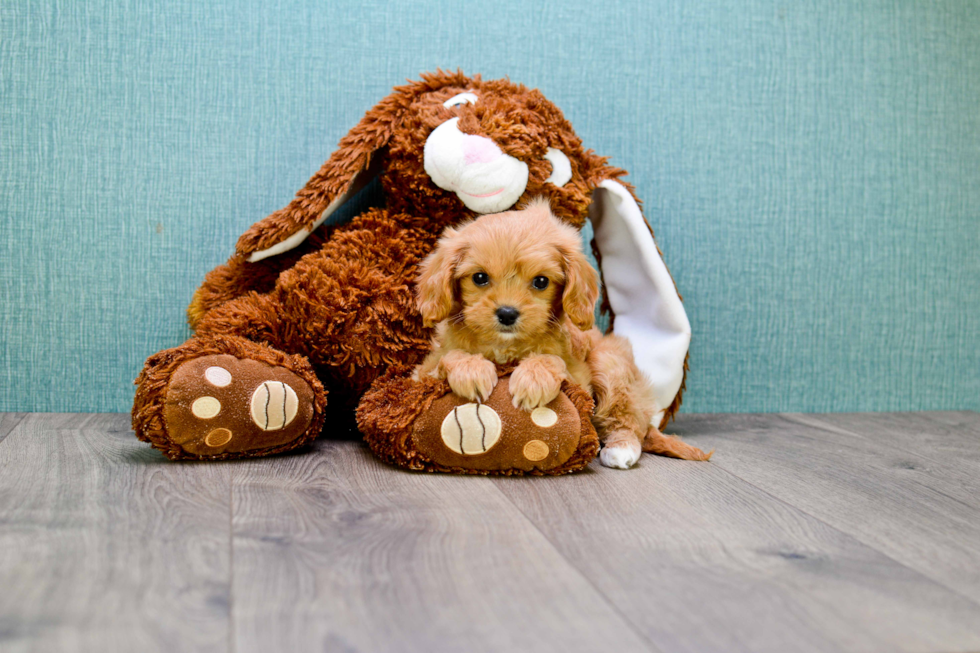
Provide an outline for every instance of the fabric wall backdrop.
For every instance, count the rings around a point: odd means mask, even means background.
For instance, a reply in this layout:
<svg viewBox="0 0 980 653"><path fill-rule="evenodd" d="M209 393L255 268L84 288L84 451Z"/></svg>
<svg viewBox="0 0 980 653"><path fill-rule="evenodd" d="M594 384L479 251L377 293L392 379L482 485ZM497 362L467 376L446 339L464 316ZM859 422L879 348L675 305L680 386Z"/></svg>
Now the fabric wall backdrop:
<svg viewBox="0 0 980 653"><path fill-rule="evenodd" d="M686 411L816 411L980 408L980 3L730 1L594 3L583 0L419 3L191 0L169 3L11 0L0 4L0 182L2 225L0 232L0 411L128 411L134 378L147 355L186 339L185 306L206 271L225 260L243 229L286 203L367 109L405 79L439 67L507 77L539 88L562 108L588 146L629 170L688 308L694 330Z"/></svg>

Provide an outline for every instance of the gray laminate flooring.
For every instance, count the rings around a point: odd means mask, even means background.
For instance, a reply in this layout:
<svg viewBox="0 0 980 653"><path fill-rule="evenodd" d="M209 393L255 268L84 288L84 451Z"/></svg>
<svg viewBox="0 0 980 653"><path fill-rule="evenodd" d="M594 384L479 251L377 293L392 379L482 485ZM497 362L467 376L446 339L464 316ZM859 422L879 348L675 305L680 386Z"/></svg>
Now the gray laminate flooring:
<svg viewBox="0 0 980 653"><path fill-rule="evenodd" d="M1 414L0 419L0 651L256 651L923 651L980 651L980 414L969 412L835 415L683 415L671 429L703 449L717 449L712 463L693 463L646 456L628 473L593 465L581 474L554 478L483 478L411 473L384 466L360 443L323 439L300 453L259 460L218 463L171 463L132 436L127 415Z"/></svg>

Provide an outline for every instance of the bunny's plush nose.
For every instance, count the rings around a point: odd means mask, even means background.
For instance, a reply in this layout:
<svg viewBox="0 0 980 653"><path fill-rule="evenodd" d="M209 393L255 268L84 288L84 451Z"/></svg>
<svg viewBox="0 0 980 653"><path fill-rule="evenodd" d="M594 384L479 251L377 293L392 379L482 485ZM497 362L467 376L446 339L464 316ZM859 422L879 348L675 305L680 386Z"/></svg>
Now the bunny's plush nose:
<svg viewBox="0 0 980 653"><path fill-rule="evenodd" d="M506 326L512 326L517 320L520 314L519 310L517 308L510 306L501 306L496 311L496 316L501 325Z"/></svg>
<svg viewBox="0 0 980 653"><path fill-rule="evenodd" d="M463 147L464 160L466 164L479 163L488 163L493 161L499 157L502 153L493 141L483 137L471 135L465 135L462 143Z"/></svg>
<svg viewBox="0 0 980 653"><path fill-rule="evenodd" d="M514 205L527 188L529 169L526 163L504 152L492 137L464 134L458 127L459 117L444 122L433 130L426 140L423 152L423 168L438 188L455 193L466 207L476 213L484 214L500 212Z"/></svg>

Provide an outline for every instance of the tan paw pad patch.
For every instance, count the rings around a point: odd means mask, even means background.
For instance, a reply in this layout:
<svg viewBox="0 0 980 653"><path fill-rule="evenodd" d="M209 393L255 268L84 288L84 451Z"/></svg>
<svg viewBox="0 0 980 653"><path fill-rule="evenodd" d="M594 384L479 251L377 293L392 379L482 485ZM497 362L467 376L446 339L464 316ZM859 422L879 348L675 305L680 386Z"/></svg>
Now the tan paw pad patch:
<svg viewBox="0 0 980 653"><path fill-rule="evenodd" d="M441 431L442 440L447 447L458 454L475 455L484 453L493 447L501 437L502 425L499 415L492 409L484 405L473 403L468 403L452 409L442 422Z"/></svg>
<svg viewBox="0 0 980 653"><path fill-rule="evenodd" d="M530 415L532 422L542 428L549 428L555 425L558 420L558 414L553 410L546 407L538 407L533 410Z"/></svg>
<svg viewBox="0 0 980 653"><path fill-rule="evenodd" d="M216 366L211 366L205 372L205 377L208 382L217 387L227 387L232 381L232 377L230 372L224 368Z"/></svg>
<svg viewBox="0 0 980 653"><path fill-rule="evenodd" d="M265 431L279 430L285 427L295 418L298 407L297 395L289 385L278 381L265 381L253 393L250 406L252 420L260 428Z"/></svg>
<svg viewBox="0 0 980 653"><path fill-rule="evenodd" d="M219 428L209 432L205 439L205 445L212 447L220 447L228 443L232 437L232 433L229 429L223 428Z"/></svg>
<svg viewBox="0 0 980 653"><path fill-rule="evenodd" d="M191 410L194 416L200 419L210 419L218 415L221 410L221 405L218 399L210 396L205 396L197 399L191 404Z"/></svg>
<svg viewBox="0 0 980 653"><path fill-rule="evenodd" d="M526 458L531 461L540 461L547 457L550 451L549 446L544 442L540 440L532 440L527 442L523 449L523 453Z"/></svg>

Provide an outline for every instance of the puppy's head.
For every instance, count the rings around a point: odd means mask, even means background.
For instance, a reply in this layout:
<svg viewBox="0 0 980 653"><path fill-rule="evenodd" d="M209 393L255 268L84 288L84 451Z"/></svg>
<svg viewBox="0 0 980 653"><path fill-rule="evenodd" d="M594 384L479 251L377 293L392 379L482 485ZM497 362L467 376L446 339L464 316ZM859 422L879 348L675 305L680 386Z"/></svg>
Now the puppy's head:
<svg viewBox="0 0 980 653"><path fill-rule="evenodd" d="M537 338L559 324L563 314L580 329L589 329L593 324L595 303L598 297L598 277L582 251L579 232L553 216L546 201L534 201L527 209L485 216L460 227L447 229L435 250L423 263L418 281L418 304L425 324L430 326L447 319L451 328L468 330L482 343L492 345Z"/></svg>

